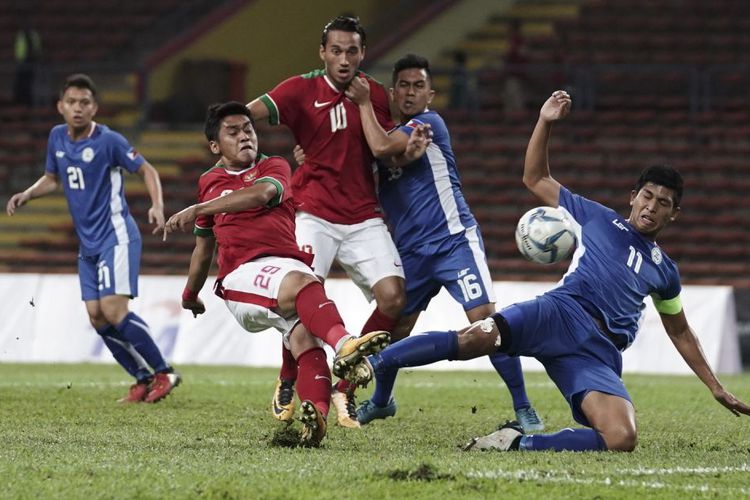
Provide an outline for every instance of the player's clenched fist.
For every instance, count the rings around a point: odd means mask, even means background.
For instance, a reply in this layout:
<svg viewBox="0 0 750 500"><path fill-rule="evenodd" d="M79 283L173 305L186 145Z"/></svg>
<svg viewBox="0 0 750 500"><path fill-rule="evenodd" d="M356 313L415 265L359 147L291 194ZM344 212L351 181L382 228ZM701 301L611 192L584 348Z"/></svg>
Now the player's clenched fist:
<svg viewBox="0 0 750 500"><path fill-rule="evenodd" d="M572 101L570 96L566 91L560 90L556 90L547 100L543 105L540 111L540 118L548 122L558 121L566 117L570 110Z"/></svg>

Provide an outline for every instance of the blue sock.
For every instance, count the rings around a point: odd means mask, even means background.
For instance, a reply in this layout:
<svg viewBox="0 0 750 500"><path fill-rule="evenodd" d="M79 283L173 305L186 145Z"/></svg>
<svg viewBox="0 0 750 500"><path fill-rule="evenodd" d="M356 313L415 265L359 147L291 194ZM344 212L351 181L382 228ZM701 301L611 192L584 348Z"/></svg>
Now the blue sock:
<svg viewBox="0 0 750 500"><path fill-rule="evenodd" d="M606 444L598 432L592 429L579 428L575 429L567 428L554 434L522 435L519 445L519 450L536 451L544 450L565 451L603 451L607 450Z"/></svg>
<svg viewBox="0 0 750 500"><path fill-rule="evenodd" d="M398 374L398 369L387 370L376 374L376 384L375 389L371 397L371 401L376 405L382 407L387 406L391 399L396 378Z"/></svg>
<svg viewBox="0 0 750 500"><path fill-rule="evenodd" d="M490 361L505 383L512 397L515 412L521 408L530 407L530 403L526 394L524 378L522 372L520 358L516 356L510 356L499 352L489 356Z"/></svg>
<svg viewBox="0 0 750 500"><path fill-rule="evenodd" d="M379 353L371 356L370 360L376 373L406 367L427 365L442 360L450 360L455 359L458 349L458 340L456 331L446 332L428 332L403 339L389 346Z"/></svg>
<svg viewBox="0 0 750 500"><path fill-rule="evenodd" d="M151 338L149 328L145 321L138 316L134 312L129 312L122 322L115 327L125 341L132 345L135 349L145 360L155 372L171 371L171 369L164 360L159 349Z"/></svg>
<svg viewBox="0 0 750 500"><path fill-rule="evenodd" d="M458 348L458 339L455 330L446 332L430 332L405 338L391 345L379 353L368 357L373 367L376 378L376 388L371 399L373 403L379 406L386 406L390 400L399 368L406 367L427 365L440 360L455 359Z"/></svg>
<svg viewBox="0 0 750 500"><path fill-rule="evenodd" d="M132 376L139 382L149 380L152 375L145 361L133 348L130 344L122 340L121 336L113 326L108 325L104 328L96 329L97 333L101 336L105 344L112 354L115 360Z"/></svg>

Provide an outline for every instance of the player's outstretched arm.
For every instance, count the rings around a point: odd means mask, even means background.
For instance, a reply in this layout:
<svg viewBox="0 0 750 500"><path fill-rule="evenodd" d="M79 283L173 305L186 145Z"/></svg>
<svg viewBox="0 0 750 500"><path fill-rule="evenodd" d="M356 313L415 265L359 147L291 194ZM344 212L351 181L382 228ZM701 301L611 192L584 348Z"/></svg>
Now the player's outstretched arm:
<svg viewBox="0 0 750 500"><path fill-rule="evenodd" d="M524 165L523 181L527 188L533 193L546 205L557 207L559 203L559 196L560 184L551 176L549 167L548 152L549 139L553 122L563 119L569 112L572 100L566 91L556 90L543 105L540 111L539 117L527 147Z"/></svg>
<svg viewBox="0 0 750 500"><path fill-rule="evenodd" d="M269 203L278 193L276 185L269 182L259 182L252 186L237 190L226 195L201 203L192 205L173 215L166 222L164 228L164 240L166 240L166 235L179 230L183 232L191 230L197 217L201 216L214 215L220 213L233 213L263 206Z"/></svg>
<svg viewBox="0 0 750 500"><path fill-rule="evenodd" d="M683 310L676 314L670 314L660 313L661 320L670 339L682 357L697 376L709 389L716 400L737 416L741 414L750 415L750 407L725 389L714 373L706 359L696 335L688 323Z"/></svg>
<svg viewBox="0 0 750 500"><path fill-rule="evenodd" d="M148 211L148 222L155 225L152 234L156 234L163 231L165 222L163 194L160 178L158 172L148 161L145 161L137 171L137 174L142 178L144 182L151 201L151 206Z"/></svg>
<svg viewBox="0 0 750 500"><path fill-rule="evenodd" d="M191 311L195 317L205 312L205 305L198 295L206 281L215 250L215 238L196 236L196 243L191 258L187 282L182 297L181 305L183 308Z"/></svg>
<svg viewBox="0 0 750 500"><path fill-rule="evenodd" d="M13 216L18 208L24 205L32 199L44 196L54 191L58 185L58 179L56 175L48 172L41 177L32 185L22 192L14 194L9 200L6 205L6 212L9 216Z"/></svg>

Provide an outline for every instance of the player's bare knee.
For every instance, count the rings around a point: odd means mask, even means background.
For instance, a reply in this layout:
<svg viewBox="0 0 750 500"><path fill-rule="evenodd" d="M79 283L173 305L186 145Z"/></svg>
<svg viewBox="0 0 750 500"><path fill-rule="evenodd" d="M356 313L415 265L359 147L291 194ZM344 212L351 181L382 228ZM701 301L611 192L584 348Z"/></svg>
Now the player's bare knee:
<svg viewBox="0 0 750 500"><path fill-rule="evenodd" d="M403 284L403 280L397 279L393 279L386 282L380 281L373 290L378 309L383 313L392 318L400 317L406 302Z"/></svg>
<svg viewBox="0 0 750 500"><path fill-rule="evenodd" d="M105 317L101 313L96 315L89 315L89 319L90 323L95 330L100 330L104 328L109 324Z"/></svg>
<svg viewBox="0 0 750 500"><path fill-rule="evenodd" d="M291 271L284 276L280 286L280 290L283 294L286 290L295 296L303 288L308 285L319 281L316 277L310 274L297 271Z"/></svg>
<svg viewBox="0 0 750 500"><path fill-rule="evenodd" d="M607 446L607 449L611 451L616 451L631 452L635 450L637 443L637 431L629 426L617 426L602 432L602 436Z"/></svg>
<svg viewBox="0 0 750 500"><path fill-rule="evenodd" d="M497 349L496 345L497 331L496 327L490 328L484 324L484 320L475 323L459 332L458 337L458 359L463 360L472 359L484 355L493 354Z"/></svg>

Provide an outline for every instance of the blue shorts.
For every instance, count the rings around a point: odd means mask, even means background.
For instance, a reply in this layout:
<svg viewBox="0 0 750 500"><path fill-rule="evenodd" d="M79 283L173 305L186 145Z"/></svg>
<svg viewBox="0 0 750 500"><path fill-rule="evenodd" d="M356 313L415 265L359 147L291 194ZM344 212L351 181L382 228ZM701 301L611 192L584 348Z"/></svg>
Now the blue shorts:
<svg viewBox="0 0 750 500"><path fill-rule="evenodd" d="M426 309L431 299L437 295L442 287L446 288L452 297L467 310L486 304L495 302L494 290L486 260L482 238L477 225L462 233L445 239L439 242L425 244L416 249L401 254L405 277L406 305L402 314L407 315Z"/></svg>
<svg viewBox="0 0 750 500"><path fill-rule="evenodd" d="M88 256L78 255L78 262L79 278L83 301L98 300L103 296L116 295L124 295L133 298L138 295L138 280L142 243L139 239L109 248L99 254Z"/></svg>
<svg viewBox="0 0 750 500"><path fill-rule="evenodd" d="M507 350L508 354L534 357L543 364L547 373L570 405L574 419L585 426L591 426L579 407L587 392L596 391L621 397L632 402L630 397L621 379L622 371L622 356L614 345L600 330L589 314L573 299L565 296L545 294L533 300L514 304L500 311L510 327L510 341Z"/></svg>

